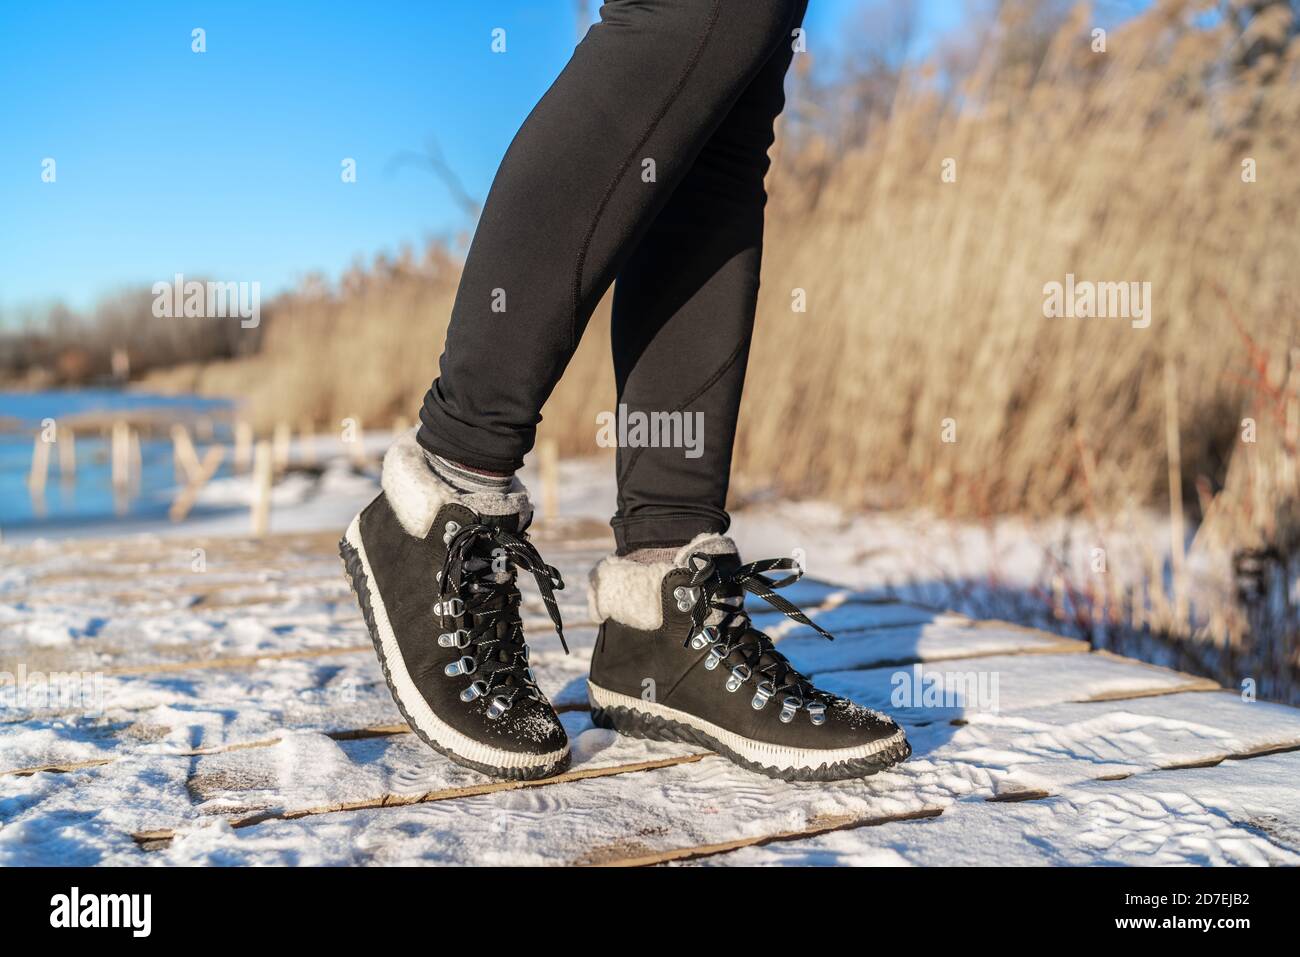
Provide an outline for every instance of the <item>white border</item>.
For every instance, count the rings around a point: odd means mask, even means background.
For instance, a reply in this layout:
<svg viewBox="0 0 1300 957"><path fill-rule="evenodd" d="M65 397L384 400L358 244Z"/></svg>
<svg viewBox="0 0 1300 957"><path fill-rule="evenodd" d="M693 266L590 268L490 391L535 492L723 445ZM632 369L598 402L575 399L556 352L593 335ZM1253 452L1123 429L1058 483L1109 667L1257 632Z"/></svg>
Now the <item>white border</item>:
<svg viewBox="0 0 1300 957"><path fill-rule="evenodd" d="M762 766L779 770L796 769L815 769L822 766L863 759L901 743L906 739L901 727L894 735L861 746L838 749L804 749L749 739L690 714L655 702L632 697L608 690L588 681L589 699L594 707L619 707L674 721L701 731L747 760Z"/></svg>

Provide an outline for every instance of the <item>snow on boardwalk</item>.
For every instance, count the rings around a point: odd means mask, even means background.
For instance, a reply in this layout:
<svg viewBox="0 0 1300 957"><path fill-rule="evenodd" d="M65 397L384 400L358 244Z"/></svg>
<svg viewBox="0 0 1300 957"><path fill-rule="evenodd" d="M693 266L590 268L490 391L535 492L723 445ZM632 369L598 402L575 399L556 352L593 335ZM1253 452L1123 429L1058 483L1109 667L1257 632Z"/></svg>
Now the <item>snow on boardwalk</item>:
<svg viewBox="0 0 1300 957"><path fill-rule="evenodd" d="M572 770L547 782L501 783L451 764L405 731L340 570L333 534L283 535L265 540L138 538L0 547L0 672L99 672L99 710L7 697L0 708L0 864L315 864L396 863L655 864L1300 863L1300 710L1246 701L1201 679L1102 654L1062 637L863 597L819 582L801 581L789 595L839 637L832 645L774 613L757 615L791 658L829 689L895 713L908 729L915 755L901 767L863 781L796 786L762 778L689 746L630 740L591 726L585 699L585 666L595 634L585 604L586 569L608 547L604 530L573 523L537 537L570 586L560 595L573 655L560 652L536 594L524 589L536 671L566 723L575 750ZM966 700L891 699L899 686L924 691L917 667L965 687Z"/></svg>

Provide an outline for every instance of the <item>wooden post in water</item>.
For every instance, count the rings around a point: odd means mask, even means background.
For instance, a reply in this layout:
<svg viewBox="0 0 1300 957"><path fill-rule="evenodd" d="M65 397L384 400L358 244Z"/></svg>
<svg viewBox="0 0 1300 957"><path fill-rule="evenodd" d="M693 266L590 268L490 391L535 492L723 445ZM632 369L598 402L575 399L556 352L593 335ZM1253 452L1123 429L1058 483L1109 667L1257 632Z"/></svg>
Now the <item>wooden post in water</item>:
<svg viewBox="0 0 1300 957"><path fill-rule="evenodd" d="M194 445L188 431L184 425L177 423L170 428L173 445L174 458L177 468L178 484L187 484L194 481L200 470L200 461Z"/></svg>
<svg viewBox="0 0 1300 957"><path fill-rule="evenodd" d="M225 454L225 447L218 445L212 445L207 450L201 463L196 461L196 470L188 476L187 482L174 500L169 510L169 517L174 523L184 519L195 503L203 487L217 471Z"/></svg>
<svg viewBox="0 0 1300 957"><path fill-rule="evenodd" d="M134 429L128 429L130 462L128 469L128 487L130 495L137 495L141 487L143 468L143 461L141 441L139 432Z"/></svg>
<svg viewBox="0 0 1300 957"><path fill-rule="evenodd" d="M273 461L271 444L266 440L259 440L255 446L253 460L253 494L251 510L251 531L253 536L258 537L265 536L269 530L270 501L273 476Z"/></svg>
<svg viewBox="0 0 1300 957"><path fill-rule="evenodd" d="M71 484L75 482L76 466L76 439L74 431L70 428L62 427L58 430L57 446L61 482L65 484Z"/></svg>
<svg viewBox="0 0 1300 957"><path fill-rule="evenodd" d="M125 421L119 420L114 422L111 428L111 479L113 487L118 490L126 488L129 480L130 454L130 429Z"/></svg>
<svg viewBox="0 0 1300 957"><path fill-rule="evenodd" d="M289 424L280 421L275 427L273 434L273 467L276 474L281 474L287 469L290 460L292 436Z"/></svg>
<svg viewBox="0 0 1300 957"><path fill-rule="evenodd" d="M120 515L126 511L128 500L130 457L130 431L126 422L119 420L112 424L110 436L110 459L111 481L115 512Z"/></svg>
<svg viewBox="0 0 1300 957"><path fill-rule="evenodd" d="M50 443L46 441L43 433L38 433L34 439L33 456L28 481L29 491L34 501L38 500L43 498L48 476L50 457Z"/></svg>

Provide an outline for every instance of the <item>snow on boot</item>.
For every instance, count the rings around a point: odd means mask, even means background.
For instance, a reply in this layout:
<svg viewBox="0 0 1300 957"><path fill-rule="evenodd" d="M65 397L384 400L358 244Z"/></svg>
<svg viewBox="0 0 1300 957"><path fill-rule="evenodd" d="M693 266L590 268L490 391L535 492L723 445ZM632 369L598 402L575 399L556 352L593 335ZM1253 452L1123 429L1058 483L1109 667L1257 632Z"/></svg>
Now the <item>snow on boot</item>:
<svg viewBox="0 0 1300 957"><path fill-rule="evenodd" d="M566 733L528 665L528 649L522 632L517 571L532 572L563 644L562 624L552 590L564 587L557 571L543 561L525 531L533 513L526 492L516 479L508 492L460 493L434 474L412 432L401 437L384 457L381 494L351 521L339 549L394 699L408 724L428 745L458 763L490 775L517 780L551 776L567 769L571 755Z"/></svg>
<svg viewBox="0 0 1300 957"><path fill-rule="evenodd" d="M788 781L829 781L866 776L904 760L911 752L903 731L888 717L817 689L786 660L769 637L754 628L744 608L745 592L762 598L784 614L832 638L774 590L796 581L803 573L790 558L742 564L730 539L705 533L682 548L671 562L647 564L611 555L592 571L590 599L594 619L601 622L588 685L594 723L637 737L690 742L718 752L750 770ZM790 573L778 581L763 574L773 571Z"/></svg>

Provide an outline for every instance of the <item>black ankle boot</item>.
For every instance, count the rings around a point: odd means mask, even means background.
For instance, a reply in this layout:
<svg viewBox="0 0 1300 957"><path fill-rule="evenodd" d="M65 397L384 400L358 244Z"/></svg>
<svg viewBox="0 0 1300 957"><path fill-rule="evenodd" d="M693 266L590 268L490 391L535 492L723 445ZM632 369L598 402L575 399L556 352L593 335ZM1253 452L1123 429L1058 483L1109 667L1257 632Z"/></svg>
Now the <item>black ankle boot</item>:
<svg viewBox="0 0 1300 957"><path fill-rule="evenodd" d="M762 597L783 613L831 638L773 590L797 580L801 573L790 558L742 564L731 541L719 535L701 535L681 550L672 563L644 564L615 557L605 559L592 571L592 616L602 621L591 668L589 695L595 723L633 736L695 743L715 751L751 770L788 781L829 781L866 776L904 760L911 752L903 731L888 717L817 689L791 666L766 635L753 628L743 606L745 592ZM791 573L776 582L763 573L772 571Z"/></svg>
<svg viewBox="0 0 1300 957"><path fill-rule="evenodd" d="M570 752L566 734L552 706L534 681L520 619L517 571L532 572L563 642L562 628L552 589L564 587L557 570L545 564L525 533L532 511L521 485L511 492L460 494L433 474L413 433L401 438L384 457L382 493L353 520L340 544L340 552L395 701L408 724L429 745L461 765L508 779L535 779L560 773L569 766Z"/></svg>

